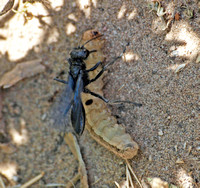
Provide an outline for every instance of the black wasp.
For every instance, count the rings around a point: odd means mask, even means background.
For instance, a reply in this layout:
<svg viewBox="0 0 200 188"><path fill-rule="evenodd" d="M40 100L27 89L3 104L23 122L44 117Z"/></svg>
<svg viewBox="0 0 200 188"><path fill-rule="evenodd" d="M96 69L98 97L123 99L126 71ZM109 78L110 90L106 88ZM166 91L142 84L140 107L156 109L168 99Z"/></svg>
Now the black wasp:
<svg viewBox="0 0 200 188"><path fill-rule="evenodd" d="M87 93L99 98L104 101L104 102L109 103L110 101L102 96L89 90L86 86L98 79L103 73L107 68L107 67L111 65L118 59L122 57L126 50L126 48L124 49L122 54L119 56L115 58L109 63L107 65L103 66L102 67L101 71L97 74L95 78L91 79L89 79L89 75L87 74L91 71L93 71L100 65L102 65L102 62L99 62L91 68L90 69L86 69L86 65L84 61L85 60L87 59L90 54L96 52L96 50L90 50L92 51L87 50L84 46L91 41L103 36L104 35L100 35L98 36L93 38L84 43L83 45L73 49L70 54L70 58L68 59L67 60L70 66L69 74L68 77L68 81L63 80L56 78L53 79L57 81L63 83L67 85L67 94L68 100L64 114L65 117L70 109L71 109L71 119L72 125L75 131L78 135L81 135L84 129L85 125L85 112L81 99L81 92ZM118 103L125 102L132 103L135 105L140 106L142 105L137 103L126 101L114 101L111 103Z"/></svg>

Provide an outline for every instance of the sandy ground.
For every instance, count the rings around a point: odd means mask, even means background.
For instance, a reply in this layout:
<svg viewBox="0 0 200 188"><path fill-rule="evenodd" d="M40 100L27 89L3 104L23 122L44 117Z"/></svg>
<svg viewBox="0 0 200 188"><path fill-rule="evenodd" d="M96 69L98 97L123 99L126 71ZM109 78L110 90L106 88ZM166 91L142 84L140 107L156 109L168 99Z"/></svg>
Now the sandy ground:
<svg viewBox="0 0 200 188"><path fill-rule="evenodd" d="M22 184L44 171L45 176L31 187L43 187L47 184L54 183L64 184L74 177L78 169L78 163L65 143L56 152L52 152L59 132L49 126L50 121L47 115L56 98L63 89L63 85L52 80L56 75L66 80L68 69L66 59L69 55L70 50L78 45L82 35L87 29L96 29L103 34L106 41L104 52L107 63L113 57L121 53L125 44L130 42L127 52L126 61L120 60L111 67L104 77L105 86L104 91L105 96L110 99L132 100L144 104L140 109L129 105L121 106L109 106L119 122L126 125L126 130L139 145L140 149L138 155L130 161L133 168L140 181L150 177L159 177L168 182L183 187L200 187L200 157L199 84L199 65L198 57L200 50L200 31L199 27L200 21L200 4L196 1L169 1L161 2L161 9L157 8L155 12L149 5L151 1L118 1L114 0L106 1L61 1L40 2L26 5L15 2L14 8L21 12L15 13L11 11L0 17L0 79L7 72L11 70L19 63L40 58L46 70L32 77L23 80L11 87L0 91L1 99L0 109L2 114L1 121L1 143L7 146L4 150L1 144L0 163L0 171L6 178L2 177L6 184L9 178L9 185ZM120 182L125 179L125 162L101 146L92 139L86 130L79 141L83 158L86 164L90 187L115 187L114 181ZM166 14L162 14L163 7ZM138 187L135 179L134 184ZM180 66L184 68L179 71Z"/></svg>

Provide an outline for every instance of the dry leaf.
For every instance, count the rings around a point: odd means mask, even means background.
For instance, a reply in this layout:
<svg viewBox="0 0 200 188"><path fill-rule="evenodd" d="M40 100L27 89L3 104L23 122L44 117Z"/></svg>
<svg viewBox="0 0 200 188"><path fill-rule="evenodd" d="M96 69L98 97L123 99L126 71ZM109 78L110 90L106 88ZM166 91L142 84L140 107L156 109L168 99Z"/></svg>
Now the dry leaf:
<svg viewBox="0 0 200 188"><path fill-rule="evenodd" d="M178 164L184 164L184 163L183 159L178 158L175 163Z"/></svg>
<svg viewBox="0 0 200 188"><path fill-rule="evenodd" d="M175 73L178 73L185 68L186 64L181 64L176 68Z"/></svg>
<svg viewBox="0 0 200 188"><path fill-rule="evenodd" d="M35 59L37 60L28 61L21 63L17 64L12 70L4 74L2 78L0 80L0 87L7 88L11 87L12 86L21 80L25 78L27 78L35 75L44 71L46 67L41 64L41 59Z"/></svg>
<svg viewBox="0 0 200 188"><path fill-rule="evenodd" d="M180 20L180 14L177 12L175 15L175 20L178 21Z"/></svg>
<svg viewBox="0 0 200 188"><path fill-rule="evenodd" d="M14 4L14 0L7 0L9 1L5 4L4 8L3 5L1 5L5 2L2 3L1 1L0 6L0 16L4 15L5 14L10 10L11 10ZM3 8L2 10L2 6Z"/></svg>
<svg viewBox="0 0 200 188"><path fill-rule="evenodd" d="M168 188L169 186L169 184L168 183L164 181L159 178L155 178L157 177L153 178L149 178L147 179L149 184L150 184L152 188Z"/></svg>

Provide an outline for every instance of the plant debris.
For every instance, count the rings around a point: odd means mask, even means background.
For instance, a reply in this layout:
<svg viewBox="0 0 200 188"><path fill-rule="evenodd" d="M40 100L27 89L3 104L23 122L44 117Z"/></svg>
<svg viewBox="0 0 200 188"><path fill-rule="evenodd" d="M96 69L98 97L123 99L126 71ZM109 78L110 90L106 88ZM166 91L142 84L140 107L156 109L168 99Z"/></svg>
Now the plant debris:
<svg viewBox="0 0 200 188"><path fill-rule="evenodd" d="M21 63L17 64L12 70L4 74L2 78L0 80L0 87L3 87L4 89L9 88L14 85L21 80L26 78L31 77L35 75L44 71L45 70L45 66L41 64L41 59L38 59L34 60L28 61Z"/></svg>
<svg viewBox="0 0 200 188"><path fill-rule="evenodd" d="M77 141L76 137L71 133L66 133L65 138L66 143L67 143L71 150L73 154L79 162L79 173L74 177L72 182L74 183L80 179L82 187L87 188L89 187L88 184L87 172L86 169L85 164L82 158L81 151L80 153L80 148ZM69 187L73 185L71 182L70 180L66 187Z"/></svg>
<svg viewBox="0 0 200 188"><path fill-rule="evenodd" d="M8 1L5 5L1 11L0 9L0 16L4 15L5 14L12 9L13 6L15 1L13 0L8 0ZM0 8L2 8L1 6ZM2 4L1 3L1 5L2 5Z"/></svg>

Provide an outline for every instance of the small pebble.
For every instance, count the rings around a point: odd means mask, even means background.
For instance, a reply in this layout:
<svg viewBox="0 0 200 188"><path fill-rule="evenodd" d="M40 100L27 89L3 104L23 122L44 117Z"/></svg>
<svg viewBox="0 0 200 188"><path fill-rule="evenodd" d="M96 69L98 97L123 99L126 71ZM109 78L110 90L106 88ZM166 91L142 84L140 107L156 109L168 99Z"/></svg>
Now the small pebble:
<svg viewBox="0 0 200 188"><path fill-rule="evenodd" d="M200 147L199 145L196 149L200 151Z"/></svg>
<svg viewBox="0 0 200 188"><path fill-rule="evenodd" d="M162 130L161 129L158 131L158 135L161 136L164 134Z"/></svg>
<svg viewBox="0 0 200 188"><path fill-rule="evenodd" d="M14 175L12 178L13 181L18 182L19 178L18 176Z"/></svg>
<svg viewBox="0 0 200 188"><path fill-rule="evenodd" d="M41 118L43 122L46 118L48 116L46 115L48 114L43 114Z"/></svg>
<svg viewBox="0 0 200 188"><path fill-rule="evenodd" d="M149 155L149 159L148 159L151 163L152 161L152 155Z"/></svg>

